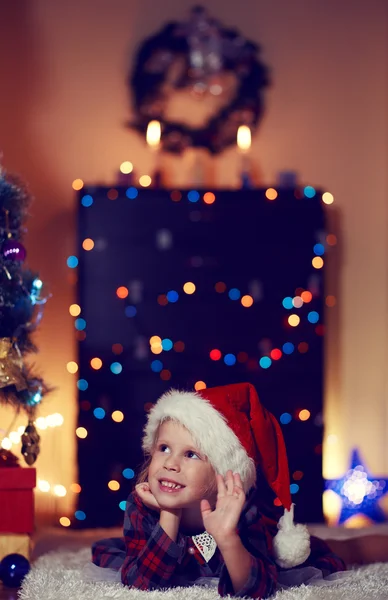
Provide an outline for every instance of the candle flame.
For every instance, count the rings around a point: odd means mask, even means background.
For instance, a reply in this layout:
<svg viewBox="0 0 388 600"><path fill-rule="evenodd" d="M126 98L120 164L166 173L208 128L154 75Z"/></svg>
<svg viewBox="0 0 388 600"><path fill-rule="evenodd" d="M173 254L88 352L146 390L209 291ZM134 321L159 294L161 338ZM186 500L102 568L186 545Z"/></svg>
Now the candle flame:
<svg viewBox="0 0 388 600"><path fill-rule="evenodd" d="M251 131L249 127L245 125L241 125L238 129L237 136L237 143L238 147L242 152L246 152L250 149L251 145Z"/></svg>
<svg viewBox="0 0 388 600"><path fill-rule="evenodd" d="M149 122L147 129L146 138L147 143L150 147L155 149L159 147L161 136L161 126L160 122L156 120L153 120Z"/></svg>

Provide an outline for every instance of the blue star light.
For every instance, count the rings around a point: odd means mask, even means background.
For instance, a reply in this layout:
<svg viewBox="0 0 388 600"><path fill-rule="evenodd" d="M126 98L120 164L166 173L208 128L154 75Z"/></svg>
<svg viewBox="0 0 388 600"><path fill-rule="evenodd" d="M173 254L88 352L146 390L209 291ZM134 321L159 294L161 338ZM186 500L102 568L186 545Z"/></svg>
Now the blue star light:
<svg viewBox="0 0 388 600"><path fill-rule="evenodd" d="M339 518L339 524L341 524L351 517L357 514L362 514L375 522L383 522L387 518L378 503L381 498L388 493L388 478L377 477L370 474L367 470L360 457L358 450L354 449L352 453L350 468L344 476L340 479L326 480L325 489L333 491L340 496L342 503L341 512Z"/></svg>

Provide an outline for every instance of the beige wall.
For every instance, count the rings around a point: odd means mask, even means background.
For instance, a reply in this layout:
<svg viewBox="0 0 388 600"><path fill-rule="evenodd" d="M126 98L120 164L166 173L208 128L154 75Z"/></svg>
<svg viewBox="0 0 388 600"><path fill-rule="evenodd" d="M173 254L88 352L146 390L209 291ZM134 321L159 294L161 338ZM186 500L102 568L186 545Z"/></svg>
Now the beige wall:
<svg viewBox="0 0 388 600"><path fill-rule="evenodd" d="M328 292L339 291L339 305L330 313L327 352L326 433L338 435L339 443L325 446L324 469L327 476L339 475L345 470L351 446L358 445L372 472L388 474L387 439L387 310L388 306L387 209L388 124L387 43L388 3L384 0L242 0L238 2L216 0L205 2L212 13L263 45L265 59L273 68L275 84L268 96L268 114L253 144L253 157L265 183L273 183L279 170L296 169L304 182L323 187L334 194L336 212L329 217L341 222L341 249L331 260ZM167 20L182 18L192 3L187 0L69 0L63 2L48 0L0 0L1 37L0 42L0 143L7 168L20 174L28 181L36 197L29 226L28 249L30 264L38 269L53 292L37 340L41 350L37 361L48 380L58 387L42 408L43 415L59 412L66 418L62 428L43 431L43 452L38 464L40 478L67 486L76 479L74 433L76 417L74 378L66 372L66 363L75 357L74 329L68 310L74 291L67 281L66 257L74 251L76 210L71 183L77 176L89 182L112 182L121 160L133 159L140 174L150 168L151 158L142 140L122 127L129 114L125 79L128 62L137 44ZM229 150L209 167L209 183L221 186L236 185L237 164L235 150ZM168 161L170 184L185 184L191 157ZM71 506L73 495L54 501L38 493L39 513L54 510L63 515ZM0 411L0 428L5 426L12 416ZM333 267L340 257L339 271Z"/></svg>

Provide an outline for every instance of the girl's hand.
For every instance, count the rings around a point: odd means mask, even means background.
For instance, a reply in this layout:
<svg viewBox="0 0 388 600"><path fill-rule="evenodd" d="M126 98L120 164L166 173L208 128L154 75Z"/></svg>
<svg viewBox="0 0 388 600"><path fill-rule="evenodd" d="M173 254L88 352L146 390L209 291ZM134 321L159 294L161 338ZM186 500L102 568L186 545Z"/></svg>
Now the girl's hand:
<svg viewBox="0 0 388 600"><path fill-rule="evenodd" d="M239 474L228 470L226 474L225 481L222 475L216 474L218 491L216 506L213 512L207 499L201 500L201 510L203 522L206 530L215 540L220 549L236 538L237 534L237 526L246 497L243 489L243 485Z"/></svg>
<svg viewBox="0 0 388 600"><path fill-rule="evenodd" d="M142 501L144 505L145 505L149 508L160 512L161 508L151 491L148 482L144 482L135 486L135 490Z"/></svg>

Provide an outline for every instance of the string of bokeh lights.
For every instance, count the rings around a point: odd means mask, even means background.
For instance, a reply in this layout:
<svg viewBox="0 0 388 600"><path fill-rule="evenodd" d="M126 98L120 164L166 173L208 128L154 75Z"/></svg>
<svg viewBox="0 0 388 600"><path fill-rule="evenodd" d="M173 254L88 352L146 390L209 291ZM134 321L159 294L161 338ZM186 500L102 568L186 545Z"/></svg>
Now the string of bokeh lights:
<svg viewBox="0 0 388 600"><path fill-rule="evenodd" d="M223 360L226 366L233 366L237 363L245 363L248 369L267 369L275 362L297 350L302 354L308 351L308 343L301 341L296 348L293 343L286 341L281 348L271 348L269 352L258 360L241 351L236 355L214 348L209 353L209 359L213 361ZM314 295L308 290L297 288L293 296L285 297L282 302L284 309L293 312L287 316L285 323L290 327L296 328L303 320L295 311L310 303ZM155 335L149 339L149 351L155 355L173 351L180 353L185 352L186 344L181 340L175 341ZM181 202L185 195L188 202L195 204L201 201L207 206L216 203L216 194L210 190L201 195L197 190L190 190L184 193L178 190L172 190L169 195L173 202ZM116 342L110 347L115 358L107 365L104 365L102 359L96 356L90 360L90 368L97 371L107 366L113 375L120 375L124 369L118 358L124 350L123 344ZM250 308L255 304L255 298L250 294L242 294L238 288L233 287L228 289L224 282L215 282L214 289L217 294L227 293L231 301L240 303L243 308ZM72 304L69 308L69 313L73 317L77 341L85 341L87 324L82 315L82 308L77 304ZM311 414L308 409L298 409L293 416L289 413L283 413L278 420L284 425L290 424L293 418L303 422L310 420ZM312 263L314 269L321 269L324 264L325 245L321 242L314 245ZM158 374L162 380L169 381L172 376L170 369L165 369L162 361L158 358L151 361L150 367L153 372ZM170 289L168 292L157 297L157 303L162 307L179 301L179 291ZM69 282L74 285L77 281L76 271L79 261L77 255L67 257L67 265L70 270ZM296 199L317 197L317 191L311 186L293 190ZM309 311L306 317L307 321L315 326L315 333L323 336L323 326L318 323L320 316L316 311ZM138 198L141 189L130 184L125 191L125 196L132 201ZM192 297L197 290L196 284L190 280L182 284L183 293ZM118 299L125 300L129 297L129 288L123 285L114 290ZM127 304L123 310L127 318L134 318L138 312L135 304ZM87 252L92 251L96 246L95 240L86 237L82 243L82 249ZM90 208L94 202L92 194L84 194L81 198L81 207ZM265 197L269 202L278 199L278 191L271 187L265 190ZM150 187L153 179L146 174L138 178L139 187ZM122 191L112 187L107 190L107 198L112 201L118 199ZM115 423L123 423L125 416L122 411L114 410L110 416ZM93 409L94 418L101 420L108 416L106 412L101 406ZM112 492L118 492L122 486L119 481L112 479L106 484ZM68 361L66 371L75 376L78 371L78 364L74 361ZM76 383L79 392L85 392L88 388L88 380L79 378ZM76 434L81 441L89 437L86 427L77 427ZM122 476L126 479L132 479L136 476L134 470L128 467L122 470ZM323 203L329 205L333 203L334 199L332 194L325 192L320 197ZM121 165L120 170L123 174L132 172L134 166L128 161ZM325 239L326 246L335 246L337 242L335 234L328 234ZM79 402L81 410L87 411L92 408L89 400L83 399ZM80 179L76 179L72 186L75 191L81 191L85 183ZM300 481L303 477L303 471L297 470L292 473L293 482ZM194 383L194 389L198 391L207 387L205 381L199 380ZM73 514L76 520L86 520L86 513L78 510ZM334 296L326 296L326 306L331 307L337 302ZM59 523L66 527L71 525L71 518L61 517ZM290 483L291 494L296 494L299 490L299 483ZM76 483L69 487L75 493L80 493L81 487ZM322 426L322 418L319 414L314 421L316 425ZM126 499L118 502L120 509L125 510ZM149 411L153 404L145 403L144 410ZM314 448L317 453L321 453L321 446ZM276 498L273 504L280 505L280 501ZM270 343L270 340L263 340L264 345ZM197 216L191 220L200 220Z"/></svg>

